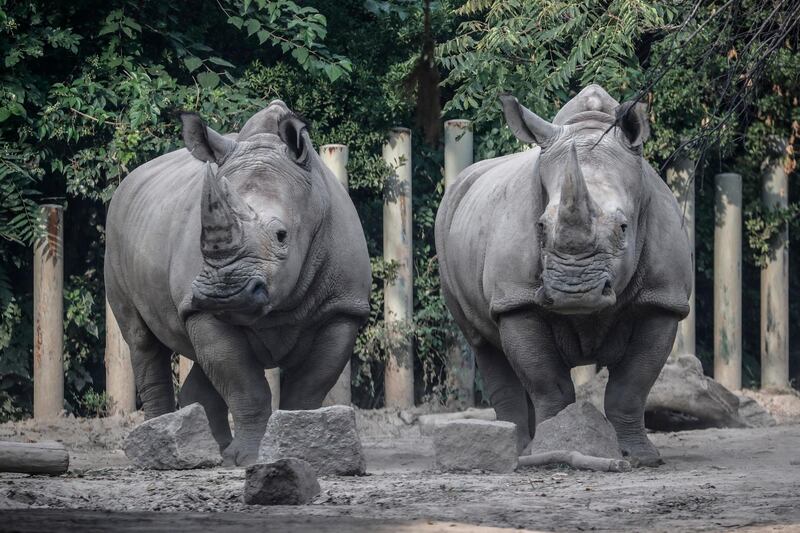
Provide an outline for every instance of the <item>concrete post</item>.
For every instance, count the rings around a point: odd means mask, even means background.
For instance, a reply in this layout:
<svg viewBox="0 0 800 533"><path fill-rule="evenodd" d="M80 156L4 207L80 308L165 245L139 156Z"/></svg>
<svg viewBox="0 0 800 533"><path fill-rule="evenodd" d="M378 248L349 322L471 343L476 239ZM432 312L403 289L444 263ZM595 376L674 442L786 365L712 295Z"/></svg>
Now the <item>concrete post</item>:
<svg viewBox="0 0 800 533"><path fill-rule="evenodd" d="M770 244L769 254L761 273L761 389L780 390L789 389L789 301L788 297L789 289L788 224L784 224ZM784 208L788 207L788 184L787 173L784 167L785 143L776 140L771 147L774 151L764 164L762 200L766 209Z"/></svg>
<svg viewBox="0 0 800 533"><path fill-rule="evenodd" d="M384 293L384 315L389 337L390 352L385 369L385 406L393 408L406 408L414 406L413 363L413 344L407 332L413 316L413 267L412 234L411 131L407 128L393 128L390 133L388 141L383 148L383 159L394 170L387 178L384 192L383 231L384 259L397 265L394 278L386 281Z"/></svg>
<svg viewBox="0 0 800 533"><path fill-rule="evenodd" d="M109 414L124 414L134 412L136 408L136 389L129 348L122 336L120 329L107 300L105 300L106 329L105 364L106 388L106 393L109 400Z"/></svg>
<svg viewBox="0 0 800 533"><path fill-rule="evenodd" d="M592 380L596 374L596 365L593 364L589 365L584 365L572 368L571 373L572 380L575 387L582 385Z"/></svg>
<svg viewBox="0 0 800 533"><path fill-rule="evenodd" d="M347 166L349 153L347 145L335 144L329 144L321 147L320 152L321 158L324 163L332 172L347 191L348 189L348 181ZM323 402L323 406L336 405L351 405L351 365L349 359L346 365L333 388L328 393Z"/></svg>
<svg viewBox="0 0 800 533"><path fill-rule="evenodd" d="M34 379L34 419L45 419L59 416L63 410L64 390L63 341L63 207L56 205L43 205L40 210L46 234L35 242L33 271L34 281L34 345L33 349L34 361L33 365Z"/></svg>
<svg viewBox="0 0 800 533"><path fill-rule="evenodd" d="M459 408L472 407L474 403L475 364L474 355L464 341L461 334L457 333L448 339L447 348L448 372L448 387L453 393L452 403ZM445 187L449 188L454 182L459 173L473 163L473 136L472 121L456 119L445 121L444 126L445 147L444 152L444 169Z"/></svg>
<svg viewBox="0 0 800 533"><path fill-rule="evenodd" d="M693 266L692 289L689 301L690 308L689 315L679 323L678 330L672 352L672 356L687 354L696 355L694 270L695 238L695 190L694 175L695 165L694 161L688 158L681 158L676 160L668 167L666 172L667 182L678 202L683 218L683 222L689 238Z"/></svg>
<svg viewBox="0 0 800 533"><path fill-rule="evenodd" d="M279 368L274 368L265 370L265 374L271 393L271 407L273 412L279 409L280 403L280 372Z"/></svg>
<svg viewBox="0 0 800 533"><path fill-rule="evenodd" d="M742 360L742 316L741 299L742 221L741 215L742 203L742 175L731 173L717 174L715 181L715 228L714 251L714 379L730 390L741 390Z"/></svg>

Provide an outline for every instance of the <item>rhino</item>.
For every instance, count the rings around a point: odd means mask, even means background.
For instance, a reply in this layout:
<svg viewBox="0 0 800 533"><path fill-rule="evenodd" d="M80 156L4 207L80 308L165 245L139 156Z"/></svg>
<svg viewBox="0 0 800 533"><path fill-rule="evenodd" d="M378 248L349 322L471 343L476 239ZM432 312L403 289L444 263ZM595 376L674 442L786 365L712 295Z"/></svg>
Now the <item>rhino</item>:
<svg viewBox="0 0 800 533"><path fill-rule="evenodd" d="M254 462L271 413L271 392L265 378L265 368L281 368L280 409L318 409L352 355L357 331L368 315L371 274L366 242L357 212L345 189L321 161L310 140L307 124L278 99L249 119L238 134L223 135L208 127L197 114L181 114L184 147L136 167L118 186L107 213L105 265L105 282L108 301L130 351L135 381L147 420L175 409L170 356L177 352L195 362L180 391L180 404L201 403L226 464L244 465ZM235 437L228 423L229 410L233 418Z"/></svg>
<svg viewBox="0 0 800 533"><path fill-rule="evenodd" d="M626 102L621 105L597 84L583 89L549 122L524 107L511 94L499 97L507 125L521 142L537 145L526 151L483 161L464 169L443 197L435 222L435 237L444 301L472 349L497 418L517 424L520 450L533 437L536 425L556 415L576 399L570 368L590 364L609 368L609 380L605 392L605 412L616 431L623 454L642 465L660 464L659 453L644 433L645 400L671 350L679 321L688 314L693 272L692 254L678 203L662 179L641 154L650 130L644 106Z"/></svg>

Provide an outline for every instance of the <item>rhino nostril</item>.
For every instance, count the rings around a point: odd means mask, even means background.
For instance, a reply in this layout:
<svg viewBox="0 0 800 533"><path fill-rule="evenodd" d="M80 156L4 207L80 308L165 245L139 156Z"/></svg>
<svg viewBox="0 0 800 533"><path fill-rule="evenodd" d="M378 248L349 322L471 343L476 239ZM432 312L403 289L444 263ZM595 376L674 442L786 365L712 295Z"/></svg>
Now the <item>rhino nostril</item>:
<svg viewBox="0 0 800 533"><path fill-rule="evenodd" d="M609 280L606 280L602 291L602 295L605 296L611 296L613 293L613 289Z"/></svg>

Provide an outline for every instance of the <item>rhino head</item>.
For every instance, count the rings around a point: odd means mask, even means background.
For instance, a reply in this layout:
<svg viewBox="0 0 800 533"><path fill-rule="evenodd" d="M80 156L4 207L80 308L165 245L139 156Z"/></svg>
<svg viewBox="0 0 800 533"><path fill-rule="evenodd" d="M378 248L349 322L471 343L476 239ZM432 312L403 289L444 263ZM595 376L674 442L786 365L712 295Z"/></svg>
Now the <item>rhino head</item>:
<svg viewBox="0 0 800 533"><path fill-rule="evenodd" d="M637 255L636 246L641 211L644 203L644 161L640 149L650 130L643 106L626 103L619 105L598 86L590 86L567 105L574 112L560 124L548 122L524 107L513 96L503 95L501 101L507 123L522 142L538 144L542 149L534 172L539 174L543 190L542 212L537 227L541 278L541 286L534 295L535 304L554 312L564 314L588 314L612 306L630 281L636 268Z"/></svg>
<svg viewBox="0 0 800 533"><path fill-rule="evenodd" d="M198 115L186 113L181 115L185 145L194 157L205 162L200 210L202 269L192 283L192 308L225 316L236 322L250 323L267 314L288 297L297 282L316 228L320 223L322 207L312 194L314 180L320 179L320 164L308 135L306 124L289 110L283 102L275 101L245 124L237 139L221 135L205 125Z"/></svg>

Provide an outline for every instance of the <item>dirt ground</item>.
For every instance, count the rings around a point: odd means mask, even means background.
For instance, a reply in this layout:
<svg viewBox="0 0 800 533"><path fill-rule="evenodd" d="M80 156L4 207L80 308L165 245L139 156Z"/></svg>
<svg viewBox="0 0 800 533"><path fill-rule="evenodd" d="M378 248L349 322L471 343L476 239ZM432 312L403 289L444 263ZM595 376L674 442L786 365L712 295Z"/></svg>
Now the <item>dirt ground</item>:
<svg viewBox="0 0 800 533"><path fill-rule="evenodd" d="M645 468L622 474L576 471L560 467L523 469L507 476L474 471L458 475L436 471L431 440L421 435L413 412L358 411L358 422L367 457L368 475L361 477L321 477L322 492L310 506L246 506L242 501L244 470L236 467L186 471L143 471L132 468L120 448L124 436L141 418L141 414L100 419L65 418L46 425L28 421L0 425L0 439L21 441L60 440L71 450L70 472L58 477L0 474L0 531L173 531L178 529L189 531L359 531L483 532L495 527L548 531L678 531L742 529L748 531L800 531L800 397L772 400L781 410L778 426L761 429L715 429L650 435L666 463L658 468Z"/></svg>

